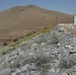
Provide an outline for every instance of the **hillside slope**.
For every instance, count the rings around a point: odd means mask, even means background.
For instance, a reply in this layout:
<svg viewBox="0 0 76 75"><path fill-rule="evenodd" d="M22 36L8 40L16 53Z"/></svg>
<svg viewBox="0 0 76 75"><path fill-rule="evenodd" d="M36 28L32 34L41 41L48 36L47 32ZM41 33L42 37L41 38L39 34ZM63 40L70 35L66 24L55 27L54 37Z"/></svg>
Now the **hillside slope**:
<svg viewBox="0 0 76 75"><path fill-rule="evenodd" d="M66 31L65 28L58 25L59 26L57 26L53 29L48 32L44 33L42 33L38 35L33 38L26 41L24 41L17 46L15 46L6 51L6 50L5 46L4 48L1 52L0 50L0 75L76 75L76 37L71 34L71 33Z"/></svg>
<svg viewBox="0 0 76 75"><path fill-rule="evenodd" d="M61 23L65 23L65 22L67 23L72 22L72 15L69 15L62 13L50 10L48 10L38 7L34 5L29 5L25 6L17 6L9 9L2 12L0 12L0 38L7 38L5 37L10 38L14 38L22 36L25 36L28 32L37 31L38 31L46 27L48 27L52 25L57 24L57 22Z"/></svg>

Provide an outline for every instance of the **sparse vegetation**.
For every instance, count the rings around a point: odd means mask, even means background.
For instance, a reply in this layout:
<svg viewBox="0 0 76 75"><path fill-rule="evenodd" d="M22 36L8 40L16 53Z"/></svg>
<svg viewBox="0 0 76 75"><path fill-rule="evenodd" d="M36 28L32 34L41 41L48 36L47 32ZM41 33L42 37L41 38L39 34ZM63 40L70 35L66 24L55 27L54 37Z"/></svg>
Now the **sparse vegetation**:
<svg viewBox="0 0 76 75"><path fill-rule="evenodd" d="M8 45L5 41L3 44L4 46Z"/></svg>
<svg viewBox="0 0 76 75"><path fill-rule="evenodd" d="M6 53L11 52L10 48L13 47L18 46L20 42L21 44L22 42L32 38L42 33L46 33L50 31L50 29L51 29L55 26L51 27L50 27L46 29L33 34L22 39L19 39L21 40L14 42L16 43L12 43L8 45L9 48L5 50ZM2 55L3 50L1 53Z"/></svg>
<svg viewBox="0 0 76 75"><path fill-rule="evenodd" d="M46 27L43 29L47 29L47 27Z"/></svg>
<svg viewBox="0 0 76 75"><path fill-rule="evenodd" d="M53 33L52 38L52 44L57 44L60 40L59 36L55 33Z"/></svg>
<svg viewBox="0 0 76 75"><path fill-rule="evenodd" d="M13 68L19 68L20 66L19 62L16 60L15 63L9 65L8 67Z"/></svg>
<svg viewBox="0 0 76 75"><path fill-rule="evenodd" d="M38 32L31 35L32 34L27 34L30 35L18 41L13 44L8 45L11 47L12 46L16 46L20 44L18 43L22 43L20 42L25 41L34 37L42 33L46 33L50 31L50 29L51 29L55 26L52 26L44 30Z"/></svg>
<svg viewBox="0 0 76 75"><path fill-rule="evenodd" d="M5 55L6 53L7 52L3 52L2 55Z"/></svg>
<svg viewBox="0 0 76 75"><path fill-rule="evenodd" d="M36 33L36 31L33 31L33 33Z"/></svg>
<svg viewBox="0 0 76 75"><path fill-rule="evenodd" d="M31 35L32 35L31 31L30 33L27 33L26 37L27 35L27 37Z"/></svg>
<svg viewBox="0 0 76 75"><path fill-rule="evenodd" d="M24 37L21 37L22 40Z"/></svg>
<svg viewBox="0 0 76 75"><path fill-rule="evenodd" d="M62 68L64 68L68 69L72 67L73 66L73 62L69 61L68 62L68 58L67 60L63 59L62 59L60 63L60 68L64 69Z"/></svg>
<svg viewBox="0 0 76 75"><path fill-rule="evenodd" d="M43 56L41 57L37 57L36 62L36 66L39 67L46 68L46 69L50 67L50 66L47 65L48 62L50 62L50 58L46 57L47 56Z"/></svg>
<svg viewBox="0 0 76 75"><path fill-rule="evenodd" d="M51 58L50 57L45 55L43 50L40 50L40 52L36 52L35 58L36 56L35 61L35 66L39 69L43 68L44 69L49 69L50 68L49 64L46 64L51 61Z"/></svg>
<svg viewBox="0 0 76 75"><path fill-rule="evenodd" d="M12 41L15 42L19 40L17 38Z"/></svg>

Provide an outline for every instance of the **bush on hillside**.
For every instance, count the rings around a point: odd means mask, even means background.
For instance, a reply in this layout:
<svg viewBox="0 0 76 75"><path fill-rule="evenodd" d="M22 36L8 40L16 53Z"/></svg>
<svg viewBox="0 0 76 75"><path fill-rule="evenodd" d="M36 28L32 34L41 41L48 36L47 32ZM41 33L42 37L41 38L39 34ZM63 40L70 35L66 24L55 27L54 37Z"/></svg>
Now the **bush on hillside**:
<svg viewBox="0 0 76 75"><path fill-rule="evenodd" d="M32 35L31 31L29 34L28 32L26 36L28 36Z"/></svg>
<svg viewBox="0 0 76 75"><path fill-rule="evenodd" d="M53 33L52 36L52 44L57 44L60 40L60 38L57 34Z"/></svg>
<svg viewBox="0 0 76 75"><path fill-rule="evenodd" d="M60 68L61 68L64 69L62 68L68 69L72 67L73 66L73 62L66 60L62 59L60 62Z"/></svg>
<svg viewBox="0 0 76 75"><path fill-rule="evenodd" d="M7 52L3 52L2 55L5 55L6 53Z"/></svg>
<svg viewBox="0 0 76 75"><path fill-rule="evenodd" d="M48 28L46 27L45 27L44 30Z"/></svg>
<svg viewBox="0 0 76 75"><path fill-rule="evenodd" d="M17 38L12 41L15 42L19 40Z"/></svg>
<svg viewBox="0 0 76 75"><path fill-rule="evenodd" d="M3 44L4 46L8 45L5 41Z"/></svg>

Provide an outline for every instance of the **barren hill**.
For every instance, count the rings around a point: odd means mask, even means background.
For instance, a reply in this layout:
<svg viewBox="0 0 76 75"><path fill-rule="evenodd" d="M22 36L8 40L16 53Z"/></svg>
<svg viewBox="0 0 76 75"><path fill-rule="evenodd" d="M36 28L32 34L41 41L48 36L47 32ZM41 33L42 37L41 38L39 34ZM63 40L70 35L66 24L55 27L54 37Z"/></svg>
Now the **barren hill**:
<svg viewBox="0 0 76 75"><path fill-rule="evenodd" d="M34 5L28 5L26 6L17 6L4 11L0 12L0 38L5 38L5 37L9 38L13 38L11 37L12 35L15 39L15 37L24 36L29 32L36 31L40 30L46 27L49 27L53 25L57 24L57 22L62 23L71 23L72 21L72 17L74 16L66 14L63 13L50 10L47 10Z"/></svg>

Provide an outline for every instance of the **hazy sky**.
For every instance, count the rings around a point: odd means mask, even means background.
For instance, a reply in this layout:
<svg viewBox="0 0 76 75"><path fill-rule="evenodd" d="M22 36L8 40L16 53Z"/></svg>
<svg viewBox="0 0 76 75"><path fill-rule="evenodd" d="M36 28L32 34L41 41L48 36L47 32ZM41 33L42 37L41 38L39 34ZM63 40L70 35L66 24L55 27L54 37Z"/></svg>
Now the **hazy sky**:
<svg viewBox="0 0 76 75"><path fill-rule="evenodd" d="M66 13L72 14L76 14L76 0L0 0L0 11L2 11L10 8L16 6L23 6L31 4L39 6L47 9L54 10Z"/></svg>

